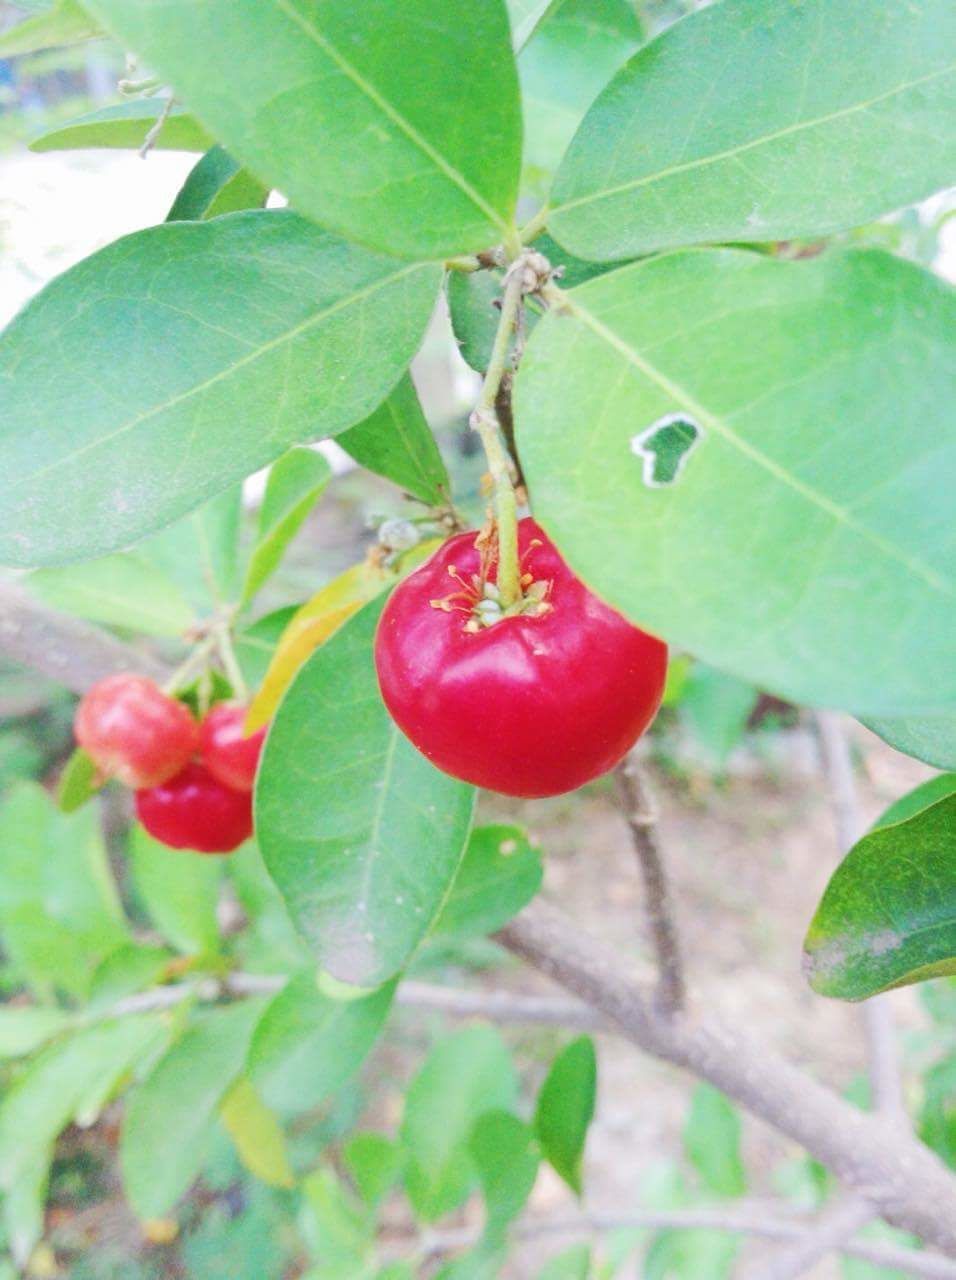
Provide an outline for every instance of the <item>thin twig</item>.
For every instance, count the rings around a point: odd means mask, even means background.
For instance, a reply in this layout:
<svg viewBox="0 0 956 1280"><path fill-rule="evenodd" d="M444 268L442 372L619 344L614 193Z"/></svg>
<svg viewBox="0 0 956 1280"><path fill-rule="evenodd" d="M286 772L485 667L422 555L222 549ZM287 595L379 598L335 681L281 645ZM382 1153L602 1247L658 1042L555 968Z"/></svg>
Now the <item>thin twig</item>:
<svg viewBox="0 0 956 1280"><path fill-rule="evenodd" d="M145 159L156 143L163 128L167 122L174 106L175 98L171 94L166 100L158 117L147 133L139 150L139 157Z"/></svg>
<svg viewBox="0 0 956 1280"><path fill-rule="evenodd" d="M838 1203L824 1212L812 1227L793 1238L793 1242L775 1253L771 1258L750 1267L741 1274L740 1280L793 1280L802 1275L823 1258L836 1251L848 1250L848 1243L858 1230L874 1219L874 1210L866 1201L855 1197ZM944 1262L943 1266L955 1268L952 1263Z"/></svg>
<svg viewBox="0 0 956 1280"><path fill-rule="evenodd" d="M657 817L642 770L635 757L629 756L614 770L614 779L620 804L630 829L632 841L644 883L646 917L656 955L658 971L658 1004L664 1012L673 1012L682 1008L685 1001L685 982L681 946L674 915L667 873L656 831Z"/></svg>

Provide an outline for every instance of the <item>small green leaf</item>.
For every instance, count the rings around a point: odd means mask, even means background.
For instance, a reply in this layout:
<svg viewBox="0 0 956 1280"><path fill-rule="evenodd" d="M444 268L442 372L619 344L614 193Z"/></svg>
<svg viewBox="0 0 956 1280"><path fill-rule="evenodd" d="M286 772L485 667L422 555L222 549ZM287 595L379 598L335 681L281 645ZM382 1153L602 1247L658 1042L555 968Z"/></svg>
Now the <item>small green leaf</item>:
<svg viewBox="0 0 956 1280"><path fill-rule="evenodd" d="M139 150L166 105L161 99L136 99L100 109L80 116L41 135L30 143L30 149L36 152L97 148ZM153 145L155 150L207 151L214 143L214 139L196 119L183 108L174 105Z"/></svg>
<svg viewBox="0 0 956 1280"><path fill-rule="evenodd" d="M0 1009L0 1059L18 1058L32 1052L70 1026L72 1019L69 1013L54 1007L4 1005Z"/></svg>
<svg viewBox="0 0 956 1280"><path fill-rule="evenodd" d="M102 784L97 783L97 773L95 764L82 748L76 748L71 754L60 776L57 792L57 803L62 813L70 814L82 807L96 794Z"/></svg>
<svg viewBox="0 0 956 1280"><path fill-rule="evenodd" d="M374 1209L382 1202L401 1176L404 1166L405 1154L400 1145L381 1134L373 1132L360 1132L353 1135L344 1145L342 1153L343 1161L364 1203Z"/></svg>
<svg viewBox="0 0 956 1280"><path fill-rule="evenodd" d="M337 1000L318 992L314 973L303 973L292 978L280 994L273 999L256 1030L249 1057L249 1074L267 1103L284 1112L310 1110L339 1089L357 1071L377 1039L389 1012L394 992L394 983L390 983L368 996L352 1000Z"/></svg>
<svg viewBox="0 0 956 1280"><path fill-rule="evenodd" d="M290 1165L283 1132L275 1113L265 1104L247 1076L240 1076L229 1089L219 1105L219 1118L234 1143L245 1168L269 1186L288 1188L294 1185L295 1179Z"/></svg>
<svg viewBox="0 0 956 1280"><path fill-rule="evenodd" d="M576 1244L550 1259L537 1274L537 1280L588 1280L591 1273L591 1248L585 1244ZM688 1277L693 1273L687 1272Z"/></svg>
<svg viewBox="0 0 956 1280"><path fill-rule="evenodd" d="M694 667L685 685L680 702L681 715L687 719L711 763L718 768L722 768L733 750L741 740L759 695L753 685L718 671L698 662Z"/></svg>
<svg viewBox="0 0 956 1280"><path fill-rule="evenodd" d="M249 686L257 689L262 683L282 636L298 609L298 605L289 605L265 615L237 633L234 638L234 646L243 676Z"/></svg>
<svg viewBox="0 0 956 1280"><path fill-rule="evenodd" d="M90 1012L100 1012L108 1010L120 1000L154 985L161 981L174 957L172 953L163 948L146 944L130 942L111 952L97 967L92 978L88 1005Z"/></svg>
<svg viewBox="0 0 956 1280"><path fill-rule="evenodd" d="M201 220L249 209L262 208L270 191L249 173L220 146L216 144L194 166L177 196L165 221Z"/></svg>
<svg viewBox="0 0 956 1280"><path fill-rule="evenodd" d="M0 34L0 58L8 58L51 48L76 44L100 34L102 30L77 0L54 0L52 7L28 18Z"/></svg>
<svg viewBox="0 0 956 1280"><path fill-rule="evenodd" d="M442 908L463 855L473 810L474 790L435 769L397 730L381 701L372 655L373 638L385 596L369 603L345 623L302 666L280 704L266 742L256 786L256 827L265 864L285 899L297 927L316 952L321 967L340 980L370 988L390 978L408 962Z"/></svg>
<svg viewBox="0 0 956 1280"><path fill-rule="evenodd" d="M581 1173L587 1131L593 1117L596 1097L597 1071L594 1044L590 1037L582 1036L569 1044L555 1059L539 1093L534 1120L534 1128L546 1159L577 1195L582 1195Z"/></svg>
<svg viewBox="0 0 956 1280"><path fill-rule="evenodd" d="M451 489L451 483L436 442L425 418L411 377L406 373L387 398L369 417L339 435L337 442L362 466L392 481L433 508L447 505Z"/></svg>
<svg viewBox="0 0 956 1280"><path fill-rule="evenodd" d="M939 800L956 793L956 774L950 773L934 777L921 784L889 806L873 825L872 829L882 828L907 820Z"/></svg>
<svg viewBox="0 0 956 1280"><path fill-rule="evenodd" d="M865 725L897 750L941 769L956 770L956 713L949 712L941 715L864 719Z"/></svg>
<svg viewBox="0 0 956 1280"><path fill-rule="evenodd" d="M248 1000L201 1013L167 1052L133 1094L127 1106L120 1151L124 1186L135 1212L144 1220L166 1215L192 1183L203 1165L219 1104L243 1068L254 1029L264 1007L261 1000Z"/></svg>
<svg viewBox="0 0 956 1280"><path fill-rule="evenodd" d="M373 1274L372 1249L374 1232L370 1216L354 1199L330 1169L318 1169L302 1182L303 1202L300 1224L310 1252L322 1262L314 1274L316 1280L335 1280L339 1277L355 1277L360 1280Z"/></svg>
<svg viewBox="0 0 956 1280"><path fill-rule="evenodd" d="M195 619L192 610L176 586L161 569L140 555L124 553L63 568L40 569L29 575L27 585L33 594L54 608L94 621L157 636L179 636L191 626Z"/></svg>
<svg viewBox="0 0 956 1280"><path fill-rule="evenodd" d="M298 531L331 478L331 468L322 454L308 448L296 447L278 459L270 471L260 511L256 540L247 570L241 601L248 603L278 566L287 547Z"/></svg>
<svg viewBox="0 0 956 1280"><path fill-rule="evenodd" d="M501 1241L508 1226L523 1210L534 1187L540 1162L540 1152L532 1128L507 1111L497 1110L487 1112L479 1117L471 1133L469 1148L480 1178L486 1207L486 1239Z"/></svg>
<svg viewBox="0 0 956 1280"><path fill-rule="evenodd" d="M513 49L517 52L524 46L548 10L561 0L506 0L512 32Z"/></svg>
<svg viewBox="0 0 956 1280"><path fill-rule="evenodd" d="M559 240L581 256L607 259L646 254L664 247L722 241L765 241L821 235L862 223L922 199L953 182L956 62L956 13L948 0L923 0L864 9L833 0L796 4L789 0L763 0L757 13L750 0L727 0L690 15L636 53L599 96L582 123L555 178L549 227ZM690 86L709 86L705 105ZM637 119L655 122L652 129L634 127Z"/></svg>
<svg viewBox="0 0 956 1280"><path fill-rule="evenodd" d="M239 586L240 539L242 507L242 485L233 486L138 545L136 552L157 564L175 582L194 610L202 617L217 607L234 602Z"/></svg>
<svg viewBox="0 0 956 1280"><path fill-rule="evenodd" d="M432 936L455 935L459 937L479 936L495 932L522 909L535 895L540 887L543 871L539 851L531 845L526 832L515 826L491 825L473 829L462 863L453 883L451 892L431 932Z"/></svg>
<svg viewBox="0 0 956 1280"><path fill-rule="evenodd" d="M908 820L874 830L854 845L830 880L805 940L805 966L812 987L822 994L850 1000L864 999L882 990L956 972L956 795L949 795L922 809Z"/></svg>
<svg viewBox="0 0 956 1280"><path fill-rule="evenodd" d="M130 855L134 887L142 905L163 937L184 955L199 955L217 951L219 947L219 933L216 912L222 869L219 859L200 856L189 851L171 849L153 838L139 825L133 828L130 840Z"/></svg>
<svg viewBox="0 0 956 1280"><path fill-rule="evenodd" d="M923 1083L924 1098L919 1120L919 1134L921 1139L945 1161L950 1168L956 1170L956 1057L948 1057L938 1063L926 1073Z"/></svg>
<svg viewBox="0 0 956 1280"><path fill-rule="evenodd" d="M296 5L284 0L193 0L191 4L141 3L135 0L90 0L90 8L117 36L169 80L236 157L264 181L285 192L295 208L322 225L387 252L422 259L482 250L506 235L516 202L520 163L521 129L517 79L504 0L447 0L437 8L432 0L403 0L402 6ZM208 49L216 50L216 76L209 74ZM267 49L267 60L249 56Z"/></svg>
<svg viewBox="0 0 956 1280"><path fill-rule="evenodd" d="M311 964L310 950L295 929L284 901L266 869L256 842L250 840L226 861L226 873L235 886L236 895L249 923L247 928L234 944L238 951L239 964L255 972L287 974L296 972Z"/></svg>
<svg viewBox="0 0 956 1280"><path fill-rule="evenodd" d="M5 412L0 423L0 561L31 566L71 561L117 550L185 514L283 453L292 444L337 433L364 417L393 385L416 349L432 308L440 277L439 266L401 264L339 240L287 210L242 212L204 222L165 223L122 239L83 261L42 290L0 337L0 384Z"/></svg>
<svg viewBox="0 0 956 1280"><path fill-rule="evenodd" d="M477 1177L469 1146L470 1136L479 1117L487 1111L512 1109L516 1100L517 1083L511 1057L499 1034L491 1028L474 1026L447 1037L437 1043L407 1090L401 1133L410 1161L405 1183L417 1215L430 1222L457 1208L467 1196Z"/></svg>
<svg viewBox="0 0 956 1280"><path fill-rule="evenodd" d="M691 1107L683 1133L685 1151L707 1189L720 1196L735 1197L743 1195L748 1187L741 1154L741 1123L739 1113L723 1093L706 1083L700 1083L694 1090Z"/></svg>

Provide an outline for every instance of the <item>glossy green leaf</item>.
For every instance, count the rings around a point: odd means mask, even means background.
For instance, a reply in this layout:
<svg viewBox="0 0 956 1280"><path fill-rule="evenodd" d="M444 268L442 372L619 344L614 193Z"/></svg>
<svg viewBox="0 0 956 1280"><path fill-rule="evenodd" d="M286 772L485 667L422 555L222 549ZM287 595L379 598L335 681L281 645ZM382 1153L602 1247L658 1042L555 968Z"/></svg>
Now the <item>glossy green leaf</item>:
<svg viewBox="0 0 956 1280"><path fill-rule="evenodd" d="M201 1013L166 1053L132 1095L127 1106L120 1150L124 1188L135 1212L143 1219L160 1217L168 1213L197 1176L206 1157L210 1137L220 1103L243 1068L254 1028L264 1006L260 1000L247 1000Z"/></svg>
<svg viewBox="0 0 956 1280"><path fill-rule="evenodd" d="M864 999L882 990L956 972L956 795L950 795L919 811L909 820L871 831L852 848L831 878L805 940L805 967L812 987L822 994L850 1000Z"/></svg>
<svg viewBox="0 0 956 1280"><path fill-rule="evenodd" d="M101 29L77 0L54 0L52 7L28 18L0 34L0 59L31 53L49 48L76 44L99 34Z"/></svg>
<svg viewBox="0 0 956 1280"><path fill-rule="evenodd" d="M590 1037L582 1036L570 1043L555 1059L539 1093L534 1118L534 1128L546 1159L577 1195L582 1195L581 1171L587 1131L594 1114L597 1080L597 1067L594 1043Z"/></svg>
<svg viewBox="0 0 956 1280"><path fill-rule="evenodd" d="M0 808L0 941L13 966L38 993L45 994L56 988L82 998L87 992L93 968L106 954L126 940L126 928L99 827L99 814L92 807L70 815L59 813L49 795L38 784L23 782L10 790Z"/></svg>
<svg viewBox="0 0 956 1280"><path fill-rule="evenodd" d="M137 554L123 553L62 568L40 569L28 576L27 585L33 594L56 609L108 625L127 628L147 635L179 636L196 620L192 610L177 587L160 568Z"/></svg>
<svg viewBox="0 0 956 1280"><path fill-rule="evenodd" d="M956 12L948 0L919 0L863 8L835 0L766 0L756 9L751 0L723 0L674 25L632 58L595 102L579 129L555 180L549 226L556 238L581 256L608 259L644 254L664 247L718 241L763 241L820 235L868 221L925 197L952 183L956 174ZM691 84L706 87L706 97L688 90Z"/></svg>
<svg viewBox="0 0 956 1280"><path fill-rule="evenodd" d="M864 718L865 725L899 751L942 769L956 769L956 712L934 716L877 718Z"/></svg>
<svg viewBox="0 0 956 1280"><path fill-rule="evenodd" d="M97 771L93 761L82 748L76 748L71 754L60 776L57 792L57 805L63 813L71 814L88 802L98 791Z"/></svg>
<svg viewBox="0 0 956 1280"><path fill-rule="evenodd" d="M215 607L233 602L239 590L240 544L242 505L242 485L237 484L216 496L189 514L139 544L136 550L158 566L175 582L194 610L202 616L214 611Z"/></svg>
<svg viewBox="0 0 956 1280"><path fill-rule="evenodd" d="M539 851L531 844L526 832L516 826L496 825L478 827L472 831L462 863L453 883L451 892L432 930L432 936L454 935L460 937L479 936L495 932L522 909L534 896L540 888L543 872Z"/></svg>
<svg viewBox="0 0 956 1280"><path fill-rule="evenodd" d="M395 990L391 982L368 996L352 1000L336 1000L319 992L314 973L302 973L291 979L281 993L271 1002L255 1032L249 1059L250 1075L266 1102L284 1111L307 1111L338 1090L357 1071L377 1039L387 1018Z"/></svg>
<svg viewBox="0 0 956 1280"><path fill-rule="evenodd" d="M139 150L166 105L160 98L130 100L82 115L39 136L30 143L30 149L37 152L98 148ZM207 151L215 141L193 115L181 107L174 105L153 144L155 150Z"/></svg>
<svg viewBox="0 0 956 1280"><path fill-rule="evenodd" d="M270 471L259 515L256 539L247 570L242 601L250 601L278 566L285 551L327 485L332 475L331 468L322 454L304 447L296 447L278 459Z"/></svg>
<svg viewBox="0 0 956 1280"><path fill-rule="evenodd" d="M139 825L133 828L130 840L130 856L133 880L137 896L161 935L184 955L195 955L215 952L220 945L216 910L223 867L218 859L199 856L189 851L171 849L153 838Z"/></svg>
<svg viewBox="0 0 956 1280"><path fill-rule="evenodd" d="M561 0L549 8L522 51L518 63L522 94L525 145L524 162L549 176L557 168L583 117L600 91L643 42L643 31L632 0Z"/></svg>
<svg viewBox="0 0 956 1280"><path fill-rule="evenodd" d="M437 507L448 505L451 483L435 439L425 418L412 378L406 374L385 400L369 417L339 435L337 442L362 466L392 481L429 506Z"/></svg>
<svg viewBox="0 0 956 1280"><path fill-rule="evenodd" d="M318 222L356 240L404 256L428 258L483 249L501 240L512 217L517 192L521 136L517 79L504 0L448 0L436 9L433 0L405 0L401 7L381 0L359 6L292 0L91 0L91 10L125 43L158 69L236 157L260 178L285 192L295 207ZM216 75L210 75L209 49L215 49Z"/></svg>
<svg viewBox="0 0 956 1280"><path fill-rule="evenodd" d="M0 469L6 478L0 498L0 562L31 565L74 560L118 548L172 521L284 452L291 444L338 432L366 415L394 383L416 348L433 305L440 269L435 266L404 265L341 242L289 211L254 211L205 222L169 223L127 237L85 260L44 289L0 338Z"/></svg>
<svg viewBox="0 0 956 1280"><path fill-rule="evenodd" d="M410 1159L406 1185L417 1215L430 1222L461 1205L476 1180L476 1169L469 1149L470 1136L479 1117L489 1111L512 1109L516 1099L517 1083L511 1057L498 1032L488 1027L473 1026L446 1037L437 1043L407 1090L401 1134Z"/></svg>
<svg viewBox="0 0 956 1280"><path fill-rule="evenodd" d="M376 1132L360 1132L355 1134L344 1144L342 1152L343 1162L364 1203L374 1208L381 1203L398 1180L403 1170L405 1155L399 1144Z"/></svg>
<svg viewBox="0 0 956 1280"><path fill-rule="evenodd" d="M71 1023L71 1014L54 1007L5 1005L0 1008L0 1059L17 1058L30 1053L69 1027Z"/></svg>
<svg viewBox="0 0 956 1280"><path fill-rule="evenodd" d="M907 820L938 801L956 793L956 772L934 777L921 784L889 806L873 825L873 829L889 826Z"/></svg>
<svg viewBox="0 0 956 1280"><path fill-rule="evenodd" d="M792 264L737 250L695 250L635 263L570 291L566 308L546 315L532 336L516 384L515 412L522 462L536 514L583 580L635 622L728 673L799 702L881 713L933 710L956 703L956 562L948 533L956 428L947 408L956 389L956 302L950 287L913 265L876 251L840 253ZM676 421L692 426L696 438L669 484L655 477L662 437Z"/></svg>
<svg viewBox="0 0 956 1280"><path fill-rule="evenodd" d="M719 1196L736 1197L743 1195L747 1188L746 1175L741 1155L741 1121L738 1111L724 1094L707 1083L700 1083L695 1088L683 1136L685 1151L706 1188Z"/></svg>
<svg viewBox="0 0 956 1280"><path fill-rule="evenodd" d="M256 788L256 826L264 861L287 903L294 922L313 947L322 967L338 979L364 986L376 986L404 967L442 909L463 854L473 811L474 790L435 769L397 730L381 701L372 656L373 635L385 600L384 596L365 606L306 661L280 704L266 742Z"/></svg>
<svg viewBox="0 0 956 1280"><path fill-rule="evenodd" d="M246 1076L240 1076L224 1096L219 1107L219 1118L235 1145L244 1167L256 1177L270 1186L288 1188L294 1185L295 1180L281 1126L274 1112L265 1104L252 1083Z"/></svg>
<svg viewBox="0 0 956 1280"><path fill-rule="evenodd" d="M261 208L265 203L270 191L249 173L221 146L215 145L195 165L177 196L167 216L167 221L200 220L244 210Z"/></svg>
<svg viewBox="0 0 956 1280"><path fill-rule="evenodd" d="M480 1178L486 1209L485 1237L500 1239L508 1226L523 1210L534 1187L540 1162L540 1153L533 1129L508 1111L497 1110L487 1112L479 1117L471 1133L469 1148Z"/></svg>

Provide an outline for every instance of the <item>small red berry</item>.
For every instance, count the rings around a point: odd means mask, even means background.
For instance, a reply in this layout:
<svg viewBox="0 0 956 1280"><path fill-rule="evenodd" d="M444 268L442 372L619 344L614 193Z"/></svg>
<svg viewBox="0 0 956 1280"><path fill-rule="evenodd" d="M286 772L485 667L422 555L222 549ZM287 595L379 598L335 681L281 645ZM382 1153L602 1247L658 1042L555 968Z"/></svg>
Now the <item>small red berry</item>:
<svg viewBox="0 0 956 1280"><path fill-rule="evenodd" d="M564 562L556 548L532 519L523 519L518 527L524 597L515 608L502 610L497 595L495 565L484 563L474 532L449 539L427 563L395 588L382 614L375 641L375 661L383 699L397 725L426 757L447 773L490 790L521 797L541 797L573 790L615 766L654 719L663 693L668 650L661 641L641 631L592 594Z"/></svg>
<svg viewBox="0 0 956 1280"><path fill-rule="evenodd" d="M233 851L252 834L253 827L251 795L227 787L213 777L203 765L193 762L172 779L159 786L137 791L135 801L136 813L144 828L159 841L174 848L192 850L203 853L225 853Z"/></svg>
<svg viewBox="0 0 956 1280"><path fill-rule="evenodd" d="M78 706L74 723L75 738L104 776L117 778L130 788L154 787L174 776L192 757L199 747L199 726L186 706L163 692L152 680L142 676L119 674L102 679L88 691Z"/></svg>
<svg viewBox="0 0 956 1280"><path fill-rule="evenodd" d="M211 709L200 726L200 752L202 761L211 775L224 785L239 791L252 791L256 772L266 732L265 726L247 737L243 729L247 709L238 704L220 703Z"/></svg>

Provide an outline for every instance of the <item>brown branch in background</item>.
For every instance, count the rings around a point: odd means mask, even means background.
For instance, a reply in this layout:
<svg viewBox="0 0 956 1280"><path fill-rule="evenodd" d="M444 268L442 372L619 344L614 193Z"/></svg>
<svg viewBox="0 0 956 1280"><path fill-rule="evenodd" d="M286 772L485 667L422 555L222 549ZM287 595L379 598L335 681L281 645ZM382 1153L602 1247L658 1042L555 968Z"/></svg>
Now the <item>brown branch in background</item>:
<svg viewBox="0 0 956 1280"><path fill-rule="evenodd" d="M803 1275L819 1261L834 1252L850 1249L848 1243L858 1230L873 1220L875 1211L867 1201L855 1197L840 1202L823 1212L813 1226L794 1238L792 1243L775 1253L770 1259L747 1268L741 1275L740 1280L792 1280ZM944 1268L955 1264L943 1263Z"/></svg>
<svg viewBox="0 0 956 1280"><path fill-rule="evenodd" d="M683 1008L685 997L684 966L665 864L656 831L657 816L644 775L636 759L630 755L614 770L614 780L620 806L628 823L644 886L644 907L658 968L657 1004L663 1012L672 1012Z"/></svg>

